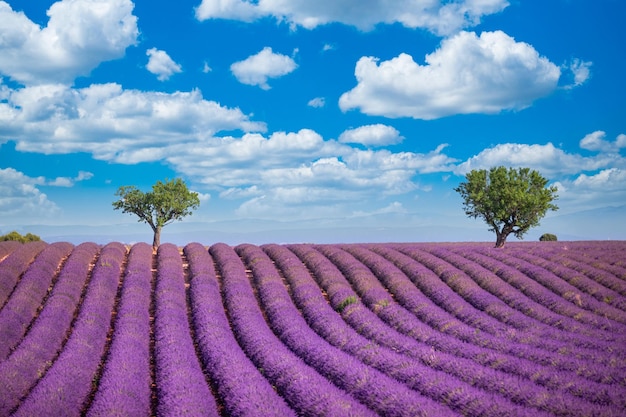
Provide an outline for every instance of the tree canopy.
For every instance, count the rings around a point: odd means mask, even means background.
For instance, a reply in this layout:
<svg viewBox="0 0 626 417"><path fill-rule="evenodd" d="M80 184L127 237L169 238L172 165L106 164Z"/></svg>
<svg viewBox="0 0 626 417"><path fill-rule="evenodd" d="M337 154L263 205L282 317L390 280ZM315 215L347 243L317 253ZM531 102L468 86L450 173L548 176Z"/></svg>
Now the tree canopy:
<svg viewBox="0 0 626 417"><path fill-rule="evenodd" d="M11 233L0 236L0 241L18 241L24 243L35 241L39 241L42 239L37 235L29 233L22 235L16 231L9 232Z"/></svg>
<svg viewBox="0 0 626 417"><path fill-rule="evenodd" d="M193 209L197 209L200 203L198 193L189 191L182 179L178 178L173 180L157 181L152 187L152 192L143 192L134 186L121 186L114 195L121 197L112 203L115 210L121 209L125 213L135 214L139 217L138 221L148 223L154 231L153 247L157 248L160 244L160 236L162 227L191 214Z"/></svg>
<svg viewBox="0 0 626 417"><path fill-rule="evenodd" d="M462 196L465 214L470 217L483 219L489 226L488 230L496 232L496 247L503 247L508 235L512 233L519 239L531 228L537 226L548 210L555 210L559 208L551 202L558 198L556 186L547 187L548 181L536 171L528 168L520 168L516 169L500 166L485 170L473 170L466 175L466 180L454 189Z"/></svg>

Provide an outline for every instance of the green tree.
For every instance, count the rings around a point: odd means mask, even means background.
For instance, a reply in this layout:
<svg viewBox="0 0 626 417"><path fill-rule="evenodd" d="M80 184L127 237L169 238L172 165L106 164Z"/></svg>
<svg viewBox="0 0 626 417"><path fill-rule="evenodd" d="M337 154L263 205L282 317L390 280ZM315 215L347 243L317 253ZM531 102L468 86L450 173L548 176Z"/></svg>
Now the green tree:
<svg viewBox="0 0 626 417"><path fill-rule="evenodd" d="M512 233L519 239L531 228L537 226L548 210L555 210L559 208L551 202L558 198L555 186L546 187L548 180L544 178L536 171L525 168L514 169L501 166L485 170L473 170L466 175L466 182L462 182L455 190L462 196L465 214L470 217L483 219L489 226L489 230L496 233L496 247L503 247L508 235Z"/></svg>
<svg viewBox="0 0 626 417"><path fill-rule="evenodd" d="M22 235L16 231L9 232L11 233L0 236L0 241L18 241L24 243L35 241L41 241L40 237L31 233L27 233L26 235Z"/></svg>
<svg viewBox="0 0 626 417"><path fill-rule="evenodd" d="M152 187L152 192L142 192L134 186L121 186L114 195L121 197L112 203L115 210L121 209L125 213L136 214L139 218L138 222L145 222L149 224L154 232L153 243L153 248L159 248L161 231L164 226L191 214L193 209L197 209L200 203L198 193L189 191L185 183L179 178L174 180L162 182L158 180Z"/></svg>
<svg viewBox="0 0 626 417"><path fill-rule="evenodd" d="M558 241L557 235L549 233L545 233L541 235L539 239L541 241Z"/></svg>

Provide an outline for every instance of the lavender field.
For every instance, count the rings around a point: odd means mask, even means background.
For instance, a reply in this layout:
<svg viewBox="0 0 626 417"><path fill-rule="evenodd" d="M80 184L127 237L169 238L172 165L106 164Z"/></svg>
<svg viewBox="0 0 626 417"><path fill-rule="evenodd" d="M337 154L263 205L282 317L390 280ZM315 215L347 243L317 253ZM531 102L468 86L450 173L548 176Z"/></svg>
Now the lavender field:
<svg viewBox="0 0 626 417"><path fill-rule="evenodd" d="M149 245L42 243L0 242L0 416L423 416L626 416L626 241L514 242L499 250L490 243L451 243L240 245L217 244L207 247L194 242L182 248L163 243L156 254Z"/></svg>

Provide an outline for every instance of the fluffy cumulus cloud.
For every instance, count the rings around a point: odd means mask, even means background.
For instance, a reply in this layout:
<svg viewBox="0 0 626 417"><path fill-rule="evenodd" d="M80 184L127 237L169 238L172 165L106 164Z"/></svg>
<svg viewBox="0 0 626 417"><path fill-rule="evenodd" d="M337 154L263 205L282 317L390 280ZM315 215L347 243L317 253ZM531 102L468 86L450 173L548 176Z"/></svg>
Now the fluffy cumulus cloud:
<svg viewBox="0 0 626 417"><path fill-rule="evenodd" d="M4 216L9 217L13 220L20 218L29 219L43 217L48 217L57 214L60 209L55 203L49 200L47 195L40 190L42 186L65 187L70 187L79 181L89 180L94 175L90 172L80 171L77 176L73 178L65 177L60 177L52 179L47 179L41 176L37 177L30 177L23 173L13 168L0 169L0 212Z"/></svg>
<svg viewBox="0 0 626 417"><path fill-rule="evenodd" d="M602 131L595 131L585 136L580 142L580 147L587 150L605 152L618 152L622 149L626 148L626 134L619 134L614 142L606 141L606 132Z"/></svg>
<svg viewBox="0 0 626 417"><path fill-rule="evenodd" d="M538 144L526 144L504 143L486 149L457 166L456 170L457 174L464 174L474 169L487 169L491 167L500 165L518 167L527 167L537 170L546 176L555 176L570 175L586 171L594 171L605 167L623 163L623 159L619 155L601 154L588 157L573 153L568 153L550 143L544 145Z"/></svg>
<svg viewBox="0 0 626 417"><path fill-rule="evenodd" d="M87 74L102 62L122 57L127 47L136 44L138 35L137 18L132 14L134 6L131 0L65 0L54 3L47 12L49 19L46 27L41 27L30 20L24 13L15 11L4 0L0 2L0 72L25 85L31 85L49 83L70 83L78 76Z"/></svg>
<svg viewBox="0 0 626 417"><path fill-rule="evenodd" d="M89 152L99 159L115 162L132 163L161 160L166 156L164 147L172 142L180 143L193 142L223 130L264 131L266 125L251 120L237 108L226 108L215 102L205 100L199 91L167 93L124 90L119 84L95 84L81 89L73 89L63 85L51 85L28 87L12 91L5 102L0 103L0 140L16 140L18 150L52 154L56 153Z"/></svg>
<svg viewBox="0 0 626 417"><path fill-rule="evenodd" d="M375 124L358 127L354 129L350 129L343 132L339 137L339 142L346 143L355 143L367 146L386 146L401 143L404 138L400 134L398 130L391 126L380 124Z"/></svg>
<svg viewBox="0 0 626 417"><path fill-rule="evenodd" d="M256 2L245 0L203 0L196 10L196 17L200 20L220 18L245 21L249 22L259 18L269 16L288 23L293 27L302 27L312 29L325 24L336 22L357 27L362 30L369 30L374 28L376 24L383 23L391 24L398 23L410 28L422 28L440 35L447 35L462 28L478 24L482 17L502 11L509 3L505 0L463 0L445 1L423 0L401 0L394 2L393 7L389 7L389 2L384 0L322 0L313 2L308 0L260 0Z"/></svg>
<svg viewBox="0 0 626 417"><path fill-rule="evenodd" d="M439 49L425 57L425 65L418 65L410 55L402 54L388 61L380 62L375 57L362 57L356 64L355 73L358 85L341 96L339 103L342 110L360 109L365 114L392 117L411 117L417 119L434 119L456 114L485 113L497 113L504 110L519 110L530 106L533 101L549 94L556 89L561 72L559 67L540 55L531 45L517 41L501 31L484 32L479 36L472 32L461 32L450 38L443 40Z"/></svg>
<svg viewBox="0 0 626 417"><path fill-rule="evenodd" d="M241 83L251 85L257 85L264 89L270 89L268 82L268 78L277 78L289 74L297 68L297 64L291 57L273 52L271 47L265 47L260 52L245 59L245 60L236 62L231 65L231 70L233 74Z"/></svg>
<svg viewBox="0 0 626 417"><path fill-rule="evenodd" d="M306 128L296 132L277 132L267 136L251 133L238 137L211 138L191 146L169 146L167 161L179 172L211 189L218 190L221 198L241 201L238 213L242 215L275 215L288 212L297 216L315 212L318 216L321 210L333 210L338 205L366 198L376 198L410 192L421 188L413 179L419 173L449 171L455 160L442 153L444 146L424 154L406 152L394 153L387 150L360 150L333 140L325 140L317 133Z"/></svg>
<svg viewBox="0 0 626 417"><path fill-rule="evenodd" d="M168 79L176 73L182 72L181 66L172 60L172 59L166 52L155 48L151 48L145 53L148 55L149 59L146 69L157 76L158 80L163 81Z"/></svg>

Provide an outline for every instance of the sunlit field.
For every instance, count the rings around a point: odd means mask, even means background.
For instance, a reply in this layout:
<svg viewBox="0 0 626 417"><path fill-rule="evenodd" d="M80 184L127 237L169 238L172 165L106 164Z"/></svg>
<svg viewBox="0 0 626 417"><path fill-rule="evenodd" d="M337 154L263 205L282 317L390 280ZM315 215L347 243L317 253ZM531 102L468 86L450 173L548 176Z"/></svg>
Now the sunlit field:
<svg viewBox="0 0 626 417"><path fill-rule="evenodd" d="M0 242L0 416L192 416L451 416L626 416L626 241L578 241L574 242L513 242L498 250L490 243L430 243L214 245L191 243L181 248L165 243L154 253L150 245L43 243Z"/></svg>

